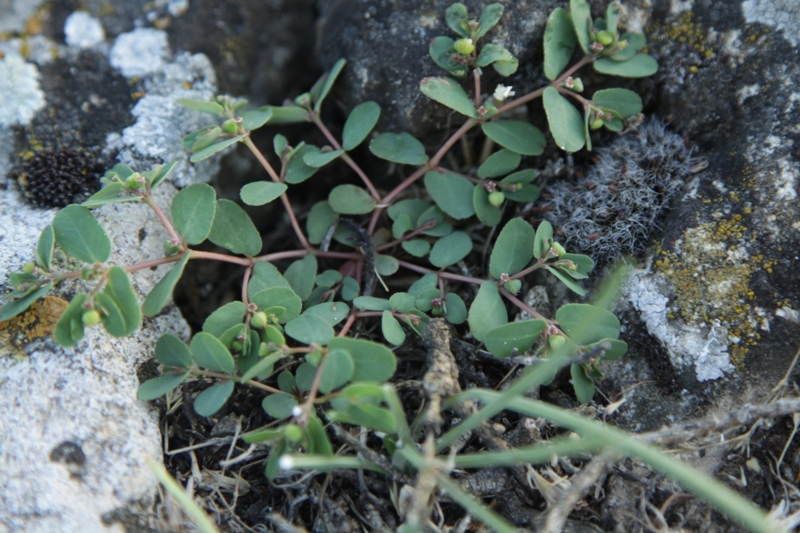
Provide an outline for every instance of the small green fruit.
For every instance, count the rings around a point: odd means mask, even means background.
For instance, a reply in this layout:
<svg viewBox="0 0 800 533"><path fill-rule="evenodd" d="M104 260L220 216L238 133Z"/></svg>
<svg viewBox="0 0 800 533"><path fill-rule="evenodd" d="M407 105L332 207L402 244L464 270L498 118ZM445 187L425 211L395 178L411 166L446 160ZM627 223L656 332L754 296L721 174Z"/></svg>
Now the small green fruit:
<svg viewBox="0 0 800 533"><path fill-rule="evenodd" d="M98 324L101 319L100 313L96 310L88 310L83 313L82 317L82 321L84 325L88 326L92 326Z"/></svg>
<svg viewBox="0 0 800 533"><path fill-rule="evenodd" d="M551 245L552 248L556 250L558 256L565 255L566 251L562 245L560 243L553 241Z"/></svg>
<svg viewBox="0 0 800 533"><path fill-rule="evenodd" d="M251 319L250 323L252 327L260 329L265 327L268 323L268 318L266 313L262 311L254 313Z"/></svg>
<svg viewBox="0 0 800 533"><path fill-rule="evenodd" d="M27 262L23 267L23 273L27 274L31 274L34 272L36 264L32 262Z"/></svg>
<svg viewBox="0 0 800 533"><path fill-rule="evenodd" d="M141 188L142 185L137 178L137 175L131 175L126 179L125 184L128 188L137 190Z"/></svg>
<svg viewBox="0 0 800 533"><path fill-rule="evenodd" d="M284 429L284 435L289 442L296 443L300 442L303 438L303 431L301 427L296 424L287 424Z"/></svg>
<svg viewBox="0 0 800 533"><path fill-rule="evenodd" d="M606 30L604 30L597 33L597 41L601 43L604 46L608 46L613 42L614 38L613 34Z"/></svg>
<svg viewBox="0 0 800 533"><path fill-rule="evenodd" d="M226 133L233 134L237 133L238 129L238 126L235 119L228 119L222 124L222 128Z"/></svg>
<svg viewBox="0 0 800 533"><path fill-rule="evenodd" d="M241 341L235 340L237 341L233 341L232 346L233 349L238 352L242 352L241 351L243 347L243 343Z"/></svg>
<svg viewBox="0 0 800 533"><path fill-rule="evenodd" d="M170 241L164 241L164 254L168 257L174 255L180 251L180 246L175 245Z"/></svg>
<svg viewBox="0 0 800 533"><path fill-rule="evenodd" d="M591 121L590 127L592 130L596 130L601 128L604 124L603 120L599 117L597 117L592 123Z"/></svg>
<svg viewBox="0 0 800 533"><path fill-rule="evenodd" d="M262 341L259 345L259 349L258 353L260 357L264 357L265 356L269 353L268 344Z"/></svg>
<svg viewBox="0 0 800 533"><path fill-rule="evenodd" d="M492 191L488 196L488 200L491 205L497 207L501 205L505 199L505 194L501 191Z"/></svg>
<svg viewBox="0 0 800 533"><path fill-rule="evenodd" d="M521 290L522 284L521 280L516 279L508 281L504 284L504 288L510 293L516 295Z"/></svg>
<svg viewBox="0 0 800 533"><path fill-rule="evenodd" d="M563 346L566 342L566 338L562 335L551 335L548 337L548 341L551 348L555 350Z"/></svg>
<svg viewBox="0 0 800 533"><path fill-rule="evenodd" d="M584 88L584 86L583 82L581 78L574 78L573 81L573 85L572 90L579 93L583 92Z"/></svg>
<svg viewBox="0 0 800 533"><path fill-rule="evenodd" d="M458 54L466 56L472 54L475 49L475 46L472 39L468 38L463 38L456 41L453 46Z"/></svg>

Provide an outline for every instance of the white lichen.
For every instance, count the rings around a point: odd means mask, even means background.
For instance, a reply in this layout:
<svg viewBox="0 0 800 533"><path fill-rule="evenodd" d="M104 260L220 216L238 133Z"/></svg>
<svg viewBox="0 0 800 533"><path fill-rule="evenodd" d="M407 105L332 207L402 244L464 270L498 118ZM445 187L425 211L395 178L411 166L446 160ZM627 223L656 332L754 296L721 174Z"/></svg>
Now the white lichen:
<svg viewBox="0 0 800 533"><path fill-rule="evenodd" d="M170 54L167 35L164 31L146 28L140 28L130 32L119 35L111 49L109 58L111 65L120 70L122 74L128 77L140 77L162 69Z"/></svg>
<svg viewBox="0 0 800 533"><path fill-rule="evenodd" d="M65 41L67 45L83 49L91 47L101 43L105 40L105 33L101 23L95 18L83 11L76 11L67 17L64 27Z"/></svg>
<svg viewBox="0 0 800 533"><path fill-rule="evenodd" d="M761 23L778 30L782 30L784 37L796 47L800 41L800 3L796 0L746 0L741 4L746 23Z"/></svg>
<svg viewBox="0 0 800 533"><path fill-rule="evenodd" d="M0 92L3 96L0 100L0 127L7 127L15 125L27 125L38 111L45 107L46 102L45 96L39 85L39 72L36 66L27 62L19 56L14 54L10 54L0 60Z"/></svg>

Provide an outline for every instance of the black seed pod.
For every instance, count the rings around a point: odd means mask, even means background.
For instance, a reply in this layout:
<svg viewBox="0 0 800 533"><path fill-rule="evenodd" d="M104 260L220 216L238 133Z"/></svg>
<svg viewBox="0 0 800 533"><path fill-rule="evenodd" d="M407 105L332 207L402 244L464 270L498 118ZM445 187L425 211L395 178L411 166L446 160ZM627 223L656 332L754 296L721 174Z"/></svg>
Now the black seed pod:
<svg viewBox="0 0 800 533"><path fill-rule="evenodd" d="M98 190L100 185L99 178L103 175L104 169L93 156L70 149L61 149L54 151L46 151L37 153L18 167L17 180L25 195L33 205L41 207L62 207L81 201Z"/></svg>

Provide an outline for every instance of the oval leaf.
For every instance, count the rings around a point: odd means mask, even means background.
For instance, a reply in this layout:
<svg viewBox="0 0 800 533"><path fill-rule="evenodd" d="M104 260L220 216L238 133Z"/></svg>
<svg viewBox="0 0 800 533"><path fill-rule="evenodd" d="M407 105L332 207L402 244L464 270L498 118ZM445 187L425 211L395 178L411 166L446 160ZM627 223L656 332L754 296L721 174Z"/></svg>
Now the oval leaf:
<svg viewBox="0 0 800 533"><path fill-rule="evenodd" d="M345 123L342 135L342 148L347 151L352 150L363 142L375 126L380 116L381 110L380 106L376 102L368 101L358 105L352 110Z"/></svg>
<svg viewBox="0 0 800 533"><path fill-rule="evenodd" d="M646 54L640 53L625 61L618 61L608 58L602 58L594 62L595 71L605 74L631 78L636 78L649 76L657 72L658 68L658 64L654 58Z"/></svg>
<svg viewBox="0 0 800 533"><path fill-rule="evenodd" d="M396 360L394 354L385 346L375 342L359 339L355 339L344 337L337 337L328 343L328 349L333 350L341 349L348 352L354 363L354 372L351 378L352 381L385 381L392 377L396 369Z"/></svg>
<svg viewBox="0 0 800 533"><path fill-rule="evenodd" d="M397 347L405 341L405 332L397 319L392 314L388 309L382 312L382 322L381 320L382 333L387 342Z"/></svg>
<svg viewBox="0 0 800 533"><path fill-rule="evenodd" d="M543 153L546 142L544 135L540 130L528 122L515 120L496 120L482 124L482 129L485 134L494 141L501 146L519 154L528 155L539 155Z"/></svg>
<svg viewBox="0 0 800 533"><path fill-rule="evenodd" d="M477 295L470 307L468 318L468 323L473 336L478 340L483 342L490 331L507 323L508 319L507 311L499 292L497 284L491 281L488 281L481 284Z"/></svg>
<svg viewBox="0 0 800 533"><path fill-rule="evenodd" d="M62 249L69 254L86 263L103 263L110 257L111 247L111 241L103 228L92 215L89 210L81 206L72 204L66 207L57 213L52 223L56 241Z"/></svg>
<svg viewBox="0 0 800 533"><path fill-rule="evenodd" d="M229 351L217 338L207 332L196 333L191 342L190 348L194 361L202 367L212 371L221 372L232 374L235 368L234 361Z"/></svg>
<svg viewBox="0 0 800 533"><path fill-rule="evenodd" d="M570 13L574 29L579 43L581 47L586 54L590 54L591 50L591 44L590 31L592 27L591 12L590 6L586 0L570 0Z"/></svg>
<svg viewBox="0 0 800 533"><path fill-rule="evenodd" d="M53 285L53 283L51 282L35 290L31 290L19 298L8 302L0 308L0 322L6 321L23 312L34 302L49 292Z"/></svg>
<svg viewBox="0 0 800 533"><path fill-rule="evenodd" d="M109 270L106 284L103 290L98 296L100 303L109 306L109 314L100 316L103 324L108 333L116 337L123 337L132 334L141 324L142 316L137 296L132 287L128 273L122 267L114 266Z"/></svg>
<svg viewBox="0 0 800 533"><path fill-rule="evenodd" d="M331 191L328 198L328 202L331 208L336 212L342 214L365 214L369 213L375 208L376 202L374 198L364 189L354 185L347 184L337 186Z"/></svg>
<svg viewBox="0 0 800 533"><path fill-rule="evenodd" d="M190 366L192 362L192 358L191 353L187 345L180 339L174 335L170 334L165 334L158 339L155 350L156 359L164 366L185 368Z"/></svg>
<svg viewBox="0 0 800 533"><path fill-rule="evenodd" d="M614 314L605 309L587 304L565 304L556 313L556 318L562 330L577 344L590 344L603 339L615 339L619 338L620 323Z"/></svg>
<svg viewBox="0 0 800 533"><path fill-rule="evenodd" d="M284 274L284 278L302 301L308 299L313 289L317 274L317 260L312 254L307 256L292 263L286 270Z"/></svg>
<svg viewBox="0 0 800 533"><path fill-rule="evenodd" d="M533 257L535 235L535 231L528 222L520 218L516 218L509 221L500 233L495 243L490 259L490 273L498 280L502 274L513 275L525 268Z"/></svg>
<svg viewBox="0 0 800 533"><path fill-rule="evenodd" d="M582 404L587 404L591 402L593 398L595 390L595 386L593 380L587 375L583 365L573 364L571 367L571 374L573 385L578 401Z"/></svg>
<svg viewBox="0 0 800 533"><path fill-rule="evenodd" d="M580 150L585 145L584 128L584 121L578 109L574 106L552 86L545 89L543 96L543 101L548 121L549 128L558 147L567 152L574 152Z"/></svg>
<svg viewBox="0 0 800 533"><path fill-rule="evenodd" d="M457 325L463 323L467 318L467 308L462 298L458 295L454 293L448 293L445 298L446 316L446 320L451 323Z"/></svg>
<svg viewBox="0 0 800 533"><path fill-rule="evenodd" d="M473 206L476 214L479 220L488 226L494 226L500 223L502 219L502 209L491 204L488 199L488 194L482 186L475 186L473 193Z"/></svg>
<svg viewBox="0 0 800 533"><path fill-rule="evenodd" d="M435 266L441 268L454 264L463 259L472 251L472 239L464 232L457 231L440 239L435 243L431 250L429 257L429 261Z"/></svg>
<svg viewBox="0 0 800 533"><path fill-rule="evenodd" d="M47 270L51 270L51 263L55 240L55 235L52 225L47 225L41 233L37 243L36 254L37 264Z"/></svg>
<svg viewBox="0 0 800 533"><path fill-rule="evenodd" d="M187 379L189 373L188 372L177 375L170 374L149 380L140 385L137 391L137 398L142 401L151 401L167 394Z"/></svg>
<svg viewBox="0 0 800 533"><path fill-rule="evenodd" d="M282 183L277 183L265 181L258 181L244 186L240 191L240 198L246 205L257 206L264 205L280 197L288 188L286 184Z"/></svg>
<svg viewBox="0 0 800 533"><path fill-rule="evenodd" d="M344 153L343 149L333 151L323 151L311 152L303 156L303 162L307 165L314 168L320 168L336 159Z"/></svg>
<svg viewBox="0 0 800 533"><path fill-rule="evenodd" d="M319 389L324 395L344 385L349 382L354 372L354 365L353 360L347 351L339 349L330 351L325 361L323 371L320 376Z"/></svg>
<svg viewBox="0 0 800 533"><path fill-rule="evenodd" d="M262 247L261 236L250 218L242 208L230 200L222 199L216 202L217 207L213 223L208 239L215 244L229 250L234 253L247 255L252 257L258 255Z"/></svg>
<svg viewBox="0 0 800 533"><path fill-rule="evenodd" d="M264 398L262 402L262 407L267 414L272 417L278 419L284 419L292 416L293 408L298 405L297 400L293 397L286 394L273 394Z"/></svg>
<svg viewBox="0 0 800 533"><path fill-rule="evenodd" d="M220 152L226 148L238 142L247 136L247 134L243 134L232 137L211 145L193 154L190 158L191 163L196 163L206 159Z"/></svg>
<svg viewBox="0 0 800 533"><path fill-rule="evenodd" d="M555 80L568 64L573 54L577 40L570 13L564 9L558 8L551 13L548 19L544 35L544 70L546 77L550 80Z"/></svg>
<svg viewBox="0 0 800 533"><path fill-rule="evenodd" d="M201 416L211 416L221 409L232 393L234 388L234 381L228 381L223 383L218 383L206 389L196 396L194 403L194 409L197 414Z"/></svg>
<svg viewBox="0 0 800 533"><path fill-rule="evenodd" d="M540 334L547 325L547 321L540 319L536 319L509 323L489 331L486 336L485 343L487 350L497 357L505 358L517 354L522 354L531 348L536 342Z"/></svg>
<svg viewBox="0 0 800 533"><path fill-rule="evenodd" d="M325 81L316 100L314 107L315 112L319 113L323 102L344 67L346 63L345 59L338 59L325 78Z"/></svg>
<svg viewBox="0 0 800 533"><path fill-rule="evenodd" d="M215 190L207 184L194 184L181 190L175 197L171 205L171 213L174 227L186 240L188 244L196 245L204 241L210 233L214 221L217 204Z"/></svg>
<svg viewBox="0 0 800 533"><path fill-rule="evenodd" d="M334 338L335 333L332 327L322 318L315 314L306 312L286 323L285 328L285 333L289 336L302 343L307 344L314 342L324 345Z"/></svg>
<svg viewBox="0 0 800 533"><path fill-rule="evenodd" d="M83 338L85 332L82 317L84 310L83 305L86 301L87 297L86 293L77 293L62 314L55 327L53 332L53 336L57 343L64 347L72 347Z"/></svg>
<svg viewBox="0 0 800 533"><path fill-rule="evenodd" d="M398 134L390 133L383 133L374 138L370 143L369 148L372 153L377 157L393 162L402 164L421 165L427 163L428 159L424 147L421 142L406 132Z"/></svg>
<svg viewBox="0 0 800 533"><path fill-rule="evenodd" d="M479 118L478 113L474 106L474 103L467 94L465 90L454 79L443 77L429 77L423 79L420 84L421 92L430 98L458 112L471 118Z"/></svg>
<svg viewBox="0 0 800 533"><path fill-rule="evenodd" d="M550 245L553 239L553 229L551 223L547 221L542 221L537 228L534 243L534 257L538 259L542 258L544 254L550 250Z"/></svg>
<svg viewBox="0 0 800 533"><path fill-rule="evenodd" d="M616 111L624 118L628 118L641 112L643 108L643 104L640 96L636 93L627 89L615 88L596 91L592 97L592 101L600 107Z"/></svg>
<svg viewBox="0 0 800 533"><path fill-rule="evenodd" d="M164 306L171 295L174 288L181 277L185 267L190 257L190 253L186 253L170 271L155 285L146 298L143 305L143 311L146 316L152 317L159 313Z"/></svg>
<svg viewBox="0 0 800 533"><path fill-rule="evenodd" d="M218 337L235 325L243 323L244 316L246 312L246 307L244 303L239 301L232 301L216 310L203 322L202 330L214 336Z"/></svg>
<svg viewBox="0 0 800 533"><path fill-rule="evenodd" d="M459 220L467 218L475 214L472 202L473 190L476 186L466 179L456 174L433 171L428 171L424 178L425 187L440 209L452 217Z"/></svg>
<svg viewBox="0 0 800 533"><path fill-rule="evenodd" d="M478 169L478 177L484 179L503 176L515 170L519 165L521 161L521 155L515 152L505 149L501 149L493 154L484 161Z"/></svg>
<svg viewBox="0 0 800 533"><path fill-rule="evenodd" d="M280 318L280 322L284 323L300 315L302 307L302 301L298 295L289 287L275 286L258 292L251 296L251 301L257 305L259 309L266 309L277 306L285 308L285 312Z"/></svg>

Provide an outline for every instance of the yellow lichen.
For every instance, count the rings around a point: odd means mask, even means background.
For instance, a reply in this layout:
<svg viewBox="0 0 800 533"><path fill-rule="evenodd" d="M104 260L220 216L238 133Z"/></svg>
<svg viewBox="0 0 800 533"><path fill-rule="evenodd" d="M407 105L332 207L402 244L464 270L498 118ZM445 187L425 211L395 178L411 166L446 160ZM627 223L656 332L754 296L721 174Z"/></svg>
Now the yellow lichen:
<svg viewBox="0 0 800 533"><path fill-rule="evenodd" d="M50 296L45 297L33 303L27 311L6 321L0 322L0 346L5 346L9 349L4 355L12 355L16 357L24 357L24 347L31 341L51 335L59 318L60 318L69 303L61 298Z"/></svg>

